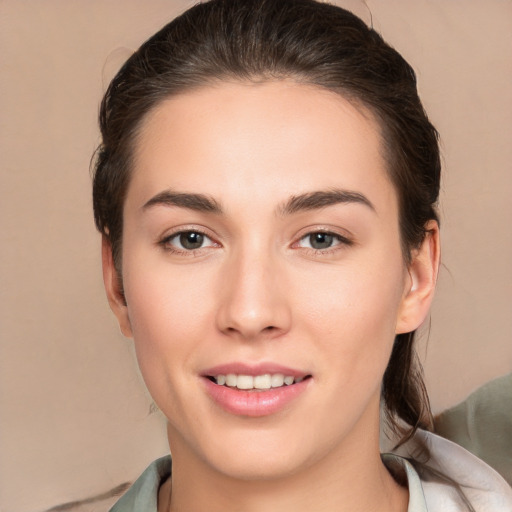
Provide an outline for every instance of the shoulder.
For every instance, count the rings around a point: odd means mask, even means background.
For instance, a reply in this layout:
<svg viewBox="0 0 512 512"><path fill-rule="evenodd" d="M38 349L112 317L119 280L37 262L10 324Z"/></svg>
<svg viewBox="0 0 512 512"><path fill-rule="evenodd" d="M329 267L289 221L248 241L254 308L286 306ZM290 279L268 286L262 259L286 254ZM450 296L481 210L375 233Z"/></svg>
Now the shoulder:
<svg viewBox="0 0 512 512"><path fill-rule="evenodd" d="M437 435L423 431L418 431L412 439L398 450L397 454L410 462L419 477L428 512L462 512L474 510L476 512L512 512L512 489L500 475L488 465L460 446ZM425 446L430 453L430 457L422 459L421 452Z"/></svg>
<svg viewBox="0 0 512 512"><path fill-rule="evenodd" d="M410 495L409 512L464 512L468 511L483 512L512 512L512 489L499 474L478 458L454 443L431 433L420 431L411 440L394 453L383 455L386 465L399 464L404 470L407 477ZM158 488L171 474L171 457L167 456L156 460L147 468L128 491L114 506L110 512L157 512ZM430 452L430 457L422 461L421 452L425 446Z"/></svg>
<svg viewBox="0 0 512 512"><path fill-rule="evenodd" d="M160 486L171 474L171 469L172 465L170 456L165 456L154 461L141 475L130 488L111 509L110 512L157 512L158 491Z"/></svg>
<svg viewBox="0 0 512 512"><path fill-rule="evenodd" d="M512 485L512 372L485 384L470 395L467 399L451 408L440 413L435 419L435 431L443 437L451 440L462 446L479 457L496 470Z"/></svg>

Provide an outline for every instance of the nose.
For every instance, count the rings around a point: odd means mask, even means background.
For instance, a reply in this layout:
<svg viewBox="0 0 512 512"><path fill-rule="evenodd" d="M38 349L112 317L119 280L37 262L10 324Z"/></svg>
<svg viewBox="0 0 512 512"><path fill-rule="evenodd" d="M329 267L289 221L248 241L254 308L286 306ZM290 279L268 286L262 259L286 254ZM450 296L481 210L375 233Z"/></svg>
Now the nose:
<svg viewBox="0 0 512 512"><path fill-rule="evenodd" d="M220 300L217 312L217 323L220 330L229 336L245 340L255 340L259 338L274 338L282 335L290 329L291 321L290 299L287 295L283 272L275 258L267 254L241 254L232 256L226 263L220 283Z"/></svg>

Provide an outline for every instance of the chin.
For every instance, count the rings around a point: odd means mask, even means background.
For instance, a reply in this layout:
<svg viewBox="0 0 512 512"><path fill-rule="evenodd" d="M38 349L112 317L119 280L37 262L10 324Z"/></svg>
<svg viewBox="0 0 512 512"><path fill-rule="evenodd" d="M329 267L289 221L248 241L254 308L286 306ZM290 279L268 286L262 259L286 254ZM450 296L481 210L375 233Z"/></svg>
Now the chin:
<svg viewBox="0 0 512 512"><path fill-rule="evenodd" d="M276 481L285 479L291 476L307 465L305 460L298 453L290 454L286 453L281 449L269 454L267 450L250 450L250 452L240 452L230 454L221 461L217 461L215 469L219 472L233 479L249 481Z"/></svg>
<svg viewBox="0 0 512 512"><path fill-rule="evenodd" d="M305 465L308 457L308 447L298 429L294 432L282 424L278 425L247 418L239 418L236 425L220 425L212 421L208 430L188 432L191 437L182 435L183 431L174 430L172 424L168 425L169 442L174 462L178 464L182 461L196 461L197 467L209 468L209 471L235 480L256 481L278 480L291 475Z"/></svg>
<svg viewBox="0 0 512 512"><path fill-rule="evenodd" d="M234 479L249 481L276 481L283 480L297 473L304 471L329 454L332 446L330 442L320 443L318 437L311 433L306 434L299 428L295 429L281 425L277 428L245 429L224 432L224 435L216 436L214 442L210 439L206 441L202 455L213 470Z"/></svg>

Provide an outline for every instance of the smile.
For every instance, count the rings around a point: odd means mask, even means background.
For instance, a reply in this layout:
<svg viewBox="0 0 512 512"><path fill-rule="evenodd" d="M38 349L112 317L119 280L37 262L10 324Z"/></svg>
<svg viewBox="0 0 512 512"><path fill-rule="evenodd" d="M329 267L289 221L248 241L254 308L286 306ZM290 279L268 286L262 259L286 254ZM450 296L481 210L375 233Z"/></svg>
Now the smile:
<svg viewBox="0 0 512 512"><path fill-rule="evenodd" d="M211 368L202 374L205 391L211 400L218 406L226 412L238 416L259 417L268 416L286 410L299 400L302 395L309 395L308 390L313 384L313 375L303 371L271 363L264 363L255 365L240 363L229 363Z"/></svg>
<svg viewBox="0 0 512 512"><path fill-rule="evenodd" d="M221 374L214 376L209 376L210 380L218 385L233 388L240 390L267 390L275 388L280 388L284 386L289 386L301 382L310 376L302 377L296 377L289 375L285 375L281 373L256 375L256 376L230 373L228 374Z"/></svg>

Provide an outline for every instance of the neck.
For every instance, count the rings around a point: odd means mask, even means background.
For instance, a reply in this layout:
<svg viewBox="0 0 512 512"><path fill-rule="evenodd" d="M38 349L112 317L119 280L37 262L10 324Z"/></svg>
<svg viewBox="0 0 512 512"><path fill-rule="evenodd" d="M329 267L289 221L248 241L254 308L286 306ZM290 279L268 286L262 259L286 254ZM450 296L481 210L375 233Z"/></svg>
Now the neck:
<svg viewBox="0 0 512 512"><path fill-rule="evenodd" d="M355 428L342 447L334 449L319 461L304 466L291 474L271 479L244 480L220 473L190 452L180 442L173 449L172 494L170 481L161 487L159 497L159 512L183 512L193 510L207 510L211 512L223 512L227 510L241 510L251 512L293 510L297 512L314 510L318 512L388 512L407 511L408 491L396 483L381 461L379 450L379 436L378 427L371 431Z"/></svg>

